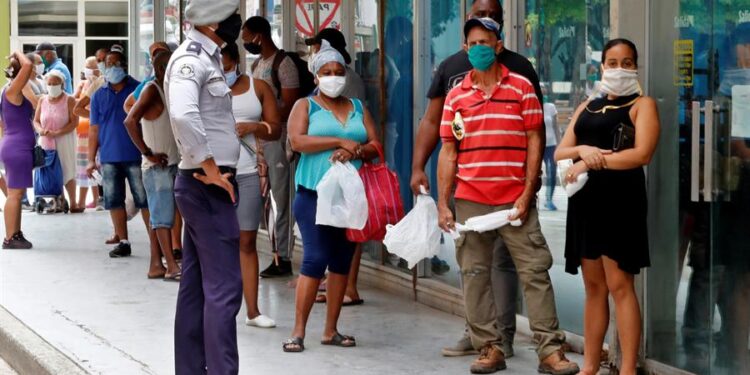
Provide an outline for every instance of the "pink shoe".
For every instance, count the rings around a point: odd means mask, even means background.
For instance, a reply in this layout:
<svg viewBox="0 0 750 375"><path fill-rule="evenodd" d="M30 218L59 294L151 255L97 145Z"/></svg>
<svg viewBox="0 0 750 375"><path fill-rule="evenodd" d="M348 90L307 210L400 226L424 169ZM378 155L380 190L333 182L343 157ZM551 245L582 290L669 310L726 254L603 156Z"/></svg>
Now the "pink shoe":
<svg viewBox="0 0 750 375"><path fill-rule="evenodd" d="M96 208L96 203L94 202L87 204L86 207L88 209L92 209Z"/></svg>

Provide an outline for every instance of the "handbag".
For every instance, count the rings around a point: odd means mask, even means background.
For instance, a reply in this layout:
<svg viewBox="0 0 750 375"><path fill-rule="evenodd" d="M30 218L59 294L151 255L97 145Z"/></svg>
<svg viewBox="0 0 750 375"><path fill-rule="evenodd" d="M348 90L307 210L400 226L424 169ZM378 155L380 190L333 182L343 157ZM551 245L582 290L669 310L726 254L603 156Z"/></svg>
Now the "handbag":
<svg viewBox="0 0 750 375"><path fill-rule="evenodd" d="M635 139L636 131L634 126L625 124L621 122L617 126L614 131L613 142L612 150L615 152L633 148L635 147Z"/></svg>
<svg viewBox="0 0 750 375"><path fill-rule="evenodd" d="M368 218L364 228L360 230L347 229L346 234L349 241L360 243L370 241L382 241L385 237L387 225L396 225L404 216L404 207L400 192L400 188L397 174L386 166L382 145L377 142L372 142L379 155L379 163L365 162L359 170L359 174L363 182L368 203Z"/></svg>
<svg viewBox="0 0 750 375"><path fill-rule="evenodd" d="M33 168L37 168L41 167L45 165L45 161L46 155L45 151L41 146L37 145L35 145L32 151L33 153Z"/></svg>

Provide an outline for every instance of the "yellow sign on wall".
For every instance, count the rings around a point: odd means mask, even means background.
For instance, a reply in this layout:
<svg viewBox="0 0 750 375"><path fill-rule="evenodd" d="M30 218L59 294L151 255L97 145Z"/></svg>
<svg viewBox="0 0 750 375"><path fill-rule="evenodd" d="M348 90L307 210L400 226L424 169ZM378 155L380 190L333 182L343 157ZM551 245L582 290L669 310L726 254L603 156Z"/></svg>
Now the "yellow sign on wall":
<svg viewBox="0 0 750 375"><path fill-rule="evenodd" d="M674 81L674 86L693 87L694 67L694 44L693 40L674 40L674 64L675 68Z"/></svg>

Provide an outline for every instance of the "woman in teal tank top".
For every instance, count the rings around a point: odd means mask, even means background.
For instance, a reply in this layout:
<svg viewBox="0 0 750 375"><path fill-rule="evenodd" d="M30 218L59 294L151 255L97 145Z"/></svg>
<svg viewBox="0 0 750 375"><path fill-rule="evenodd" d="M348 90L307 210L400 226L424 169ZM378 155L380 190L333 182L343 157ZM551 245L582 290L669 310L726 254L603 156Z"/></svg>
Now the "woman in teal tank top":
<svg viewBox="0 0 750 375"><path fill-rule="evenodd" d="M359 169L363 161L377 157L377 150L371 143L376 142L377 136L373 119L359 100L340 96L347 79L344 58L323 39L321 48L310 63L320 91L317 95L298 100L290 115L288 132L292 149L301 154L295 176L297 192L293 206L293 211L302 236L304 255L296 290L296 306L295 323L291 337L282 344L285 352L303 352L306 325L322 277L328 269L326 322L321 344L351 347L356 345L355 338L339 334L337 324L347 285L348 276L356 245L346 239L345 229L315 224L317 201L316 187L334 161L350 162Z"/></svg>

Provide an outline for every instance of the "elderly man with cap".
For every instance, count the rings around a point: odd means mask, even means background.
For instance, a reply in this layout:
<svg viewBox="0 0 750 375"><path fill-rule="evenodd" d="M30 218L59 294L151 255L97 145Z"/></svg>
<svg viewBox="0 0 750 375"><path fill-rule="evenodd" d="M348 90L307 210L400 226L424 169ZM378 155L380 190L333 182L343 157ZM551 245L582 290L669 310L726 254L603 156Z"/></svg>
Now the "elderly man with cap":
<svg viewBox="0 0 750 375"><path fill-rule="evenodd" d="M311 64L315 55L320 50L322 40L327 40L331 47L338 51L343 57L346 64L346 68L347 82L341 95L345 97L358 99L363 102L366 100L365 87L363 80L349 65L353 61L346 48L347 45L343 34L338 30L334 28L327 28L322 30L316 36L305 39L305 44L311 47L311 54L308 60L308 64L312 72Z"/></svg>
<svg viewBox="0 0 750 375"><path fill-rule="evenodd" d="M224 76L220 49L228 43L233 43L239 36L242 20L237 11L239 7L239 0L190 0L185 11L186 20L194 27L187 34L186 39L174 53L167 66L164 83L171 123L181 157L175 184L175 196L177 205L184 218L185 229L181 283L178 296L175 321L175 358L176 374L215 374L237 374L239 366L236 326L236 316L242 303L242 285L239 252L239 225L235 207L236 182L234 177L240 151L232 109L231 91Z"/></svg>
<svg viewBox="0 0 750 375"><path fill-rule="evenodd" d="M476 18L467 21L464 28L465 48L473 68L465 78L447 94L440 129L440 136L443 142L438 161L438 219L442 230L451 231L455 228L454 216L450 208L451 198L455 198L456 219L461 223L472 217L508 210L509 221L521 220L520 226L505 226L490 232L462 232L456 243L456 255L461 271L467 321L473 347L480 351L480 357L471 364L471 373L491 373L506 368L502 332L498 329L491 274L495 241L500 237L504 241L517 268L528 310L531 329L538 344L539 372L557 375L577 374L578 365L567 360L561 349L566 337L559 327L553 290L548 270L552 264L552 257L541 230L537 211L533 203L541 161L541 150L544 146L544 129L542 108L531 82L521 75L511 72L496 59L503 46L500 25L491 18Z"/></svg>
<svg viewBox="0 0 750 375"><path fill-rule="evenodd" d="M73 86L72 77L69 69L58 56L55 45L48 42L42 42L36 46L35 53L40 56L45 67L45 73L49 72L52 70L57 70L61 72L65 78L64 83L64 91L68 94L73 95Z"/></svg>

